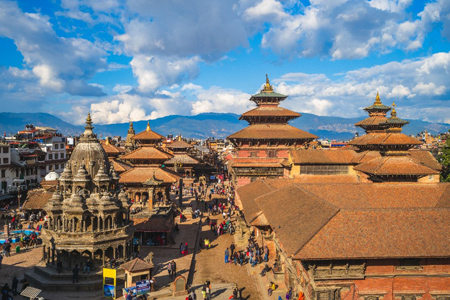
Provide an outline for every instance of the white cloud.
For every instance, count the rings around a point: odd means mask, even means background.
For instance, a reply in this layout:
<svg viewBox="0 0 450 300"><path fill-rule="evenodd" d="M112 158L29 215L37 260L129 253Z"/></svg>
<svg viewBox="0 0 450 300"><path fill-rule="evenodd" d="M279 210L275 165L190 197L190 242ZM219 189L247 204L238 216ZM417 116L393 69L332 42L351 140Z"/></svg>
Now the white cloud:
<svg viewBox="0 0 450 300"><path fill-rule="evenodd" d="M65 38L57 36L53 29L48 17L37 13L23 13L14 2L0 1L0 35L12 39L23 56L26 64L40 80L40 84L57 92L66 92L75 95L91 95L98 96L104 94L100 88L87 85L86 80L90 78L100 69L106 66L104 57L106 53L89 41L81 38Z"/></svg>
<svg viewBox="0 0 450 300"><path fill-rule="evenodd" d="M170 86L173 84L178 83L186 79L194 78L199 72L198 62L200 62L200 57L193 57L185 59L180 59L174 58L170 59L154 56L150 56L136 55L130 63L133 69L133 73L137 78L139 85L139 90L146 92L153 91L163 86Z"/></svg>
<svg viewBox="0 0 450 300"><path fill-rule="evenodd" d="M205 90L199 90L195 93L197 100L192 103L192 107L191 114L195 115L197 114L209 112L232 113L240 114L248 110L254 106L253 102L249 101L251 95L244 93L240 91L213 86L209 89Z"/></svg>

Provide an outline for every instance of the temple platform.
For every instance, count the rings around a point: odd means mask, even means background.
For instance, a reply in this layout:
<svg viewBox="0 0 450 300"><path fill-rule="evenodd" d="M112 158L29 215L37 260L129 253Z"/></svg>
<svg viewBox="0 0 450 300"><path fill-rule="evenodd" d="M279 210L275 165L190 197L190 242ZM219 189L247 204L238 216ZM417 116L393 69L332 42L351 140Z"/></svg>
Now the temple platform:
<svg viewBox="0 0 450 300"><path fill-rule="evenodd" d="M66 271L58 274L55 268L47 266L36 266L31 270L26 272L25 277L29 282L31 286L39 288L48 291L68 291L72 292L79 291L102 291L103 280L101 270L95 273L91 272L90 274L82 274L82 270L78 276L78 283L72 283L72 272ZM124 278L125 274L123 269L117 269L117 287L120 288L124 285Z"/></svg>

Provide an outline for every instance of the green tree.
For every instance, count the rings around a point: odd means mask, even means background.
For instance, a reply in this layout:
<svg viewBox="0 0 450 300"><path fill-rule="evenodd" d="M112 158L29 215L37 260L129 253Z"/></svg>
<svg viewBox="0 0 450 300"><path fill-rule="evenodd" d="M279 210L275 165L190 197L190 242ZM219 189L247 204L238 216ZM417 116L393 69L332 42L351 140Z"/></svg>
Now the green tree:
<svg viewBox="0 0 450 300"><path fill-rule="evenodd" d="M443 168L441 174L441 181L448 182L450 182L450 133L447 137L446 142L442 149L442 152L439 158L439 162L442 164Z"/></svg>

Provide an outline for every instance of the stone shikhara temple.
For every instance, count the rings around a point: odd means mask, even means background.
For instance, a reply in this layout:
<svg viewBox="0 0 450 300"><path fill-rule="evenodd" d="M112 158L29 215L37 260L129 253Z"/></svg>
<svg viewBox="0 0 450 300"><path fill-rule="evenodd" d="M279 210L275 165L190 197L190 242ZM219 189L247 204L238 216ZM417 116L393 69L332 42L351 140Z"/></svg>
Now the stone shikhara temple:
<svg viewBox="0 0 450 300"><path fill-rule="evenodd" d="M111 166L106 154L94 133L91 119L88 115L84 132L81 136L78 144L75 148L59 180L59 186L51 199L44 208L48 216L49 227L41 232L48 263L53 263L58 259L62 262L64 267L72 267L76 264L80 265L85 264L89 258L93 261L94 267L104 265L107 260L125 260L132 252L132 239L134 231L130 218L128 200L126 195L119 187L119 177Z"/></svg>

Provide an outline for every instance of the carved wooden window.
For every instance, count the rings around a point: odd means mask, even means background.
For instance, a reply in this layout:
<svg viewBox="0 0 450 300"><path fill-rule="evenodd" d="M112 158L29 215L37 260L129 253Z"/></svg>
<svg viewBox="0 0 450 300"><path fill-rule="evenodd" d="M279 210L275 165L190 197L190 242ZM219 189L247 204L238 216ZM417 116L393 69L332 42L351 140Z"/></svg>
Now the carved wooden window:
<svg viewBox="0 0 450 300"><path fill-rule="evenodd" d="M418 270L422 269L422 266L420 266L420 259L413 258L411 259L401 259L399 262L399 266L396 268L398 269L411 270Z"/></svg>
<svg viewBox="0 0 450 300"><path fill-rule="evenodd" d="M257 155L258 157L257 152L250 152L250 157L257 157Z"/></svg>
<svg viewBox="0 0 450 300"><path fill-rule="evenodd" d="M371 296L366 296L365 295L364 300L378 300L381 298L377 296L369 295Z"/></svg>
<svg viewBox="0 0 450 300"><path fill-rule="evenodd" d="M276 157L277 153L276 150L269 150L267 154L269 158L270 157Z"/></svg>
<svg viewBox="0 0 450 300"><path fill-rule="evenodd" d="M336 289L338 290L322 291L318 291L317 294L317 300L340 300L340 290Z"/></svg>
<svg viewBox="0 0 450 300"><path fill-rule="evenodd" d="M401 300L416 300L416 296L414 295L402 295L401 298Z"/></svg>

